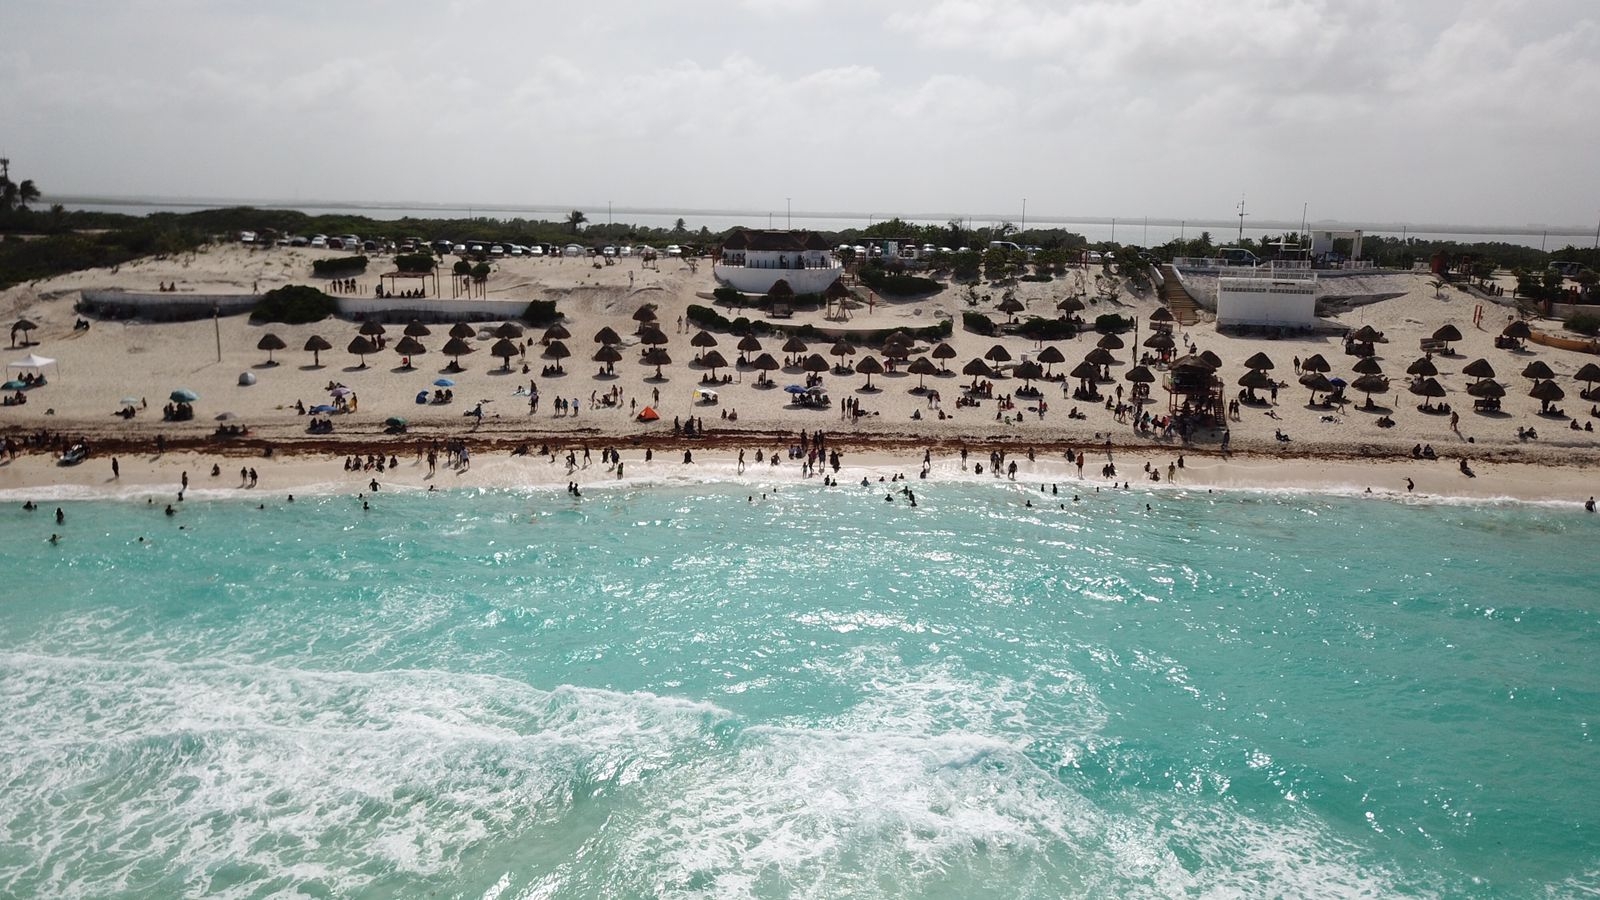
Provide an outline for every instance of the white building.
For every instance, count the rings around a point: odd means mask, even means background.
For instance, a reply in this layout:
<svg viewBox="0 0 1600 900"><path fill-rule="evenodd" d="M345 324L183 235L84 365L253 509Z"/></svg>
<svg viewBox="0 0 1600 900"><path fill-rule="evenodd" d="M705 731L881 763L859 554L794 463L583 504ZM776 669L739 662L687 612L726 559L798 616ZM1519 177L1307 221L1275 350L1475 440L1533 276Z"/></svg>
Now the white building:
<svg viewBox="0 0 1600 900"><path fill-rule="evenodd" d="M779 279L786 280L796 294L821 293L845 273L842 263L820 236L813 232L798 231L737 229L724 241L714 260L713 273L718 282L750 294L766 294Z"/></svg>
<svg viewBox="0 0 1600 900"><path fill-rule="evenodd" d="M1223 274L1218 280L1216 308L1216 322L1219 327L1242 326L1267 326L1297 328L1308 328L1317 325L1316 307L1317 275L1307 269L1284 269L1262 268L1237 276Z"/></svg>
<svg viewBox="0 0 1600 900"><path fill-rule="evenodd" d="M1350 260L1362 260L1362 243L1364 234L1362 230L1324 230L1311 231L1311 257L1320 259L1333 252L1336 240L1347 239L1351 241Z"/></svg>

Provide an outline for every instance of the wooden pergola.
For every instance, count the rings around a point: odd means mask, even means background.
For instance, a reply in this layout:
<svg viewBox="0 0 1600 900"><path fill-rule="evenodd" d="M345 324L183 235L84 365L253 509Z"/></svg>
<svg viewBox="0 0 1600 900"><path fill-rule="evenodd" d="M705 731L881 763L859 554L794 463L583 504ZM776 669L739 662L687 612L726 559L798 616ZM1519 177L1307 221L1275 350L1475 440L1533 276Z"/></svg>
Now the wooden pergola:
<svg viewBox="0 0 1600 900"><path fill-rule="evenodd" d="M422 290L426 297L428 290L428 280L432 279L433 296L438 296L438 277L436 272L405 272L397 270L380 274L380 286L385 286L385 296L393 296L398 292L397 283L400 279L412 280L416 279L422 281Z"/></svg>

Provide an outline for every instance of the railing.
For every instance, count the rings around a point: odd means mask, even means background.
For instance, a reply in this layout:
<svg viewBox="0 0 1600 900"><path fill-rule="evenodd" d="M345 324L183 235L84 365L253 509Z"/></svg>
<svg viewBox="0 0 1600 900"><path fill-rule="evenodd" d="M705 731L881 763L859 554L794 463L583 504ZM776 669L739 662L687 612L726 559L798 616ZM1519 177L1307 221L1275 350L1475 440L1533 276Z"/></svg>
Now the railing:
<svg viewBox="0 0 1600 900"><path fill-rule="evenodd" d="M790 260L781 265L778 261L764 260L747 261L742 259L732 260L725 258L718 259L714 264L721 267L780 270L835 269L842 268L842 263L837 257L829 256L826 261L820 262L812 260Z"/></svg>

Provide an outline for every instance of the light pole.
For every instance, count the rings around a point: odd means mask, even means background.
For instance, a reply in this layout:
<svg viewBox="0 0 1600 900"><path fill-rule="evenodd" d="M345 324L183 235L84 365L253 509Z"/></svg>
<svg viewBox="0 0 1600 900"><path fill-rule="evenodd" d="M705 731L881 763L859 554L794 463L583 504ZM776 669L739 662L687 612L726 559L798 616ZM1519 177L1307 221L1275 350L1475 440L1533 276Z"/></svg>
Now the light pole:
<svg viewBox="0 0 1600 900"><path fill-rule="evenodd" d="M1021 204L1021 215L1019 232L1026 230L1026 198L1024 197Z"/></svg>
<svg viewBox="0 0 1600 900"><path fill-rule="evenodd" d="M791 198L786 197L786 228L792 231L792 219Z"/></svg>
<svg viewBox="0 0 1600 900"><path fill-rule="evenodd" d="M608 199L608 228L613 224L612 217L612 201Z"/></svg>

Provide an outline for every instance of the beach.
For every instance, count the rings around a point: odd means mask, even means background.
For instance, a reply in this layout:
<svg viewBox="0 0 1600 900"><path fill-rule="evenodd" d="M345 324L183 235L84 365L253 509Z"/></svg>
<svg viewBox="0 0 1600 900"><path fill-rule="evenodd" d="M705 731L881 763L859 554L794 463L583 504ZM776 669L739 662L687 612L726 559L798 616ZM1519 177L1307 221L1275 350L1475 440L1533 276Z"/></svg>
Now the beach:
<svg viewBox="0 0 1600 900"><path fill-rule="evenodd" d="M252 324L244 314L175 324L91 319L89 329L75 329L77 292L86 288L212 294L260 292L310 279L309 261L337 251L221 245L198 253L95 270L13 288L0 297L4 317L37 323L7 361L35 353L58 361L25 405L0 408L0 428L13 437L49 432L51 453L32 453L0 469L0 485L9 491L64 483L88 488L105 476L106 457L155 458L155 444L196 454L191 468L210 468L205 459L275 456L257 469L294 468L272 482L286 490L328 482L328 462L350 454L395 453L439 440L464 439L491 458L520 448L651 447L658 455L688 445L723 454L788 447L803 432L823 431L834 446L902 458L914 470L925 448L948 460L962 447L1060 459L1068 448L1102 458L1108 439L1120 480L1138 480L1147 461L1162 472L1184 454L1186 478L1219 486L1292 486L1396 490L1410 477L1421 491L1475 497L1584 500L1595 492L1600 436L1569 425L1593 421L1579 384L1563 376L1571 420L1542 416L1520 371L1537 360L1568 377L1592 356L1529 343L1524 351L1497 350L1493 341L1512 310L1454 289L1438 290L1425 273L1388 273L1341 278L1324 289L1382 300L1358 303L1327 322L1335 328L1373 327L1385 336L1375 347L1393 389L1377 396L1395 423L1383 429L1353 391L1348 406L1315 405L1296 379L1292 361L1322 354L1333 377L1354 378L1338 335L1273 339L1221 334L1208 322L1176 330L1177 343L1219 355L1226 397L1252 354L1267 353L1281 388L1273 405L1244 405L1229 423L1226 460L1215 432L1191 442L1139 433L1100 404L1075 402L1065 391L1077 382L1040 382L1046 413L1029 397L1002 411L992 397L973 408L955 403L971 379L957 372L999 344L1016 361L1054 345L1071 366L1096 345L1093 330L1065 341L1037 342L1015 335L983 336L961 328L960 314L976 308L998 321L999 286L950 286L928 298L859 302L843 320L801 311L784 325L813 324L831 336L894 328L918 329L954 317L948 370L930 376L821 373L831 398L828 408L797 407L781 386L805 382L799 367L774 372L771 386L758 387L755 369L732 366L716 372L732 381L707 385L691 339L701 329L681 318L690 304L711 305L711 265L664 257L655 268L630 258L599 266L588 260L509 258L498 261L486 287L489 298L554 299L570 336L561 374L548 374L541 329L528 329L510 369L488 353L495 321L474 323L479 337L457 371L439 351L449 325L433 325L410 369L393 349L402 325L388 325L388 348L361 361L344 350L359 324L334 318L309 325ZM1464 334L1452 355L1433 357L1460 420L1419 410L1402 373L1421 354L1419 343L1448 323ZM1057 298L1100 277L1098 268L1012 288L1028 315L1054 317ZM1462 367L1482 356L1509 390L1500 413L1474 413ZM1146 334L1159 300L1122 291L1098 293L1084 317L1113 312L1138 319L1142 330L1123 335L1129 343ZM637 311L652 303L672 361L660 369L639 362ZM333 433L312 435L297 408L333 402L329 386L345 386L358 408L330 416ZM607 327L623 338L613 376L600 373L593 336ZM60 440L87 440L95 453L80 471L53 465ZM160 410L179 388L199 395L191 422L162 422ZM174 463L127 465L123 483L169 481ZM451 404L415 403L440 378L451 381ZM735 362L740 335L717 331L713 349ZM1132 348L1116 351L1109 398L1133 361ZM692 418L705 429L691 444L674 435L672 426ZM333 344L316 365L302 347L313 334ZM536 467L493 476L503 483L542 478ZM1167 396L1157 383L1147 409L1166 414ZM762 335L763 351L784 360L781 338ZM270 332L288 347L270 354L255 347ZM356 279L355 294L369 296L378 280L372 273ZM832 336L807 346L833 363ZM993 396L1009 395L1022 381L1000 377ZM1437 451L1437 463L1410 459L1419 444ZM696 401L694 391L708 386L720 396L716 405ZM837 404L855 399L864 415L846 419ZM409 422L404 435L385 434L391 416ZM240 437L216 438L218 426L249 429ZM636 420L645 405L661 414L654 424ZM847 362L882 353L863 345ZM1457 466L1465 458L1479 477L1467 478ZM937 342L918 340L912 352L924 354ZM113 415L137 399L133 418ZM466 482L492 477L479 465ZM1519 438L1521 428L1537 428L1537 439Z"/></svg>

